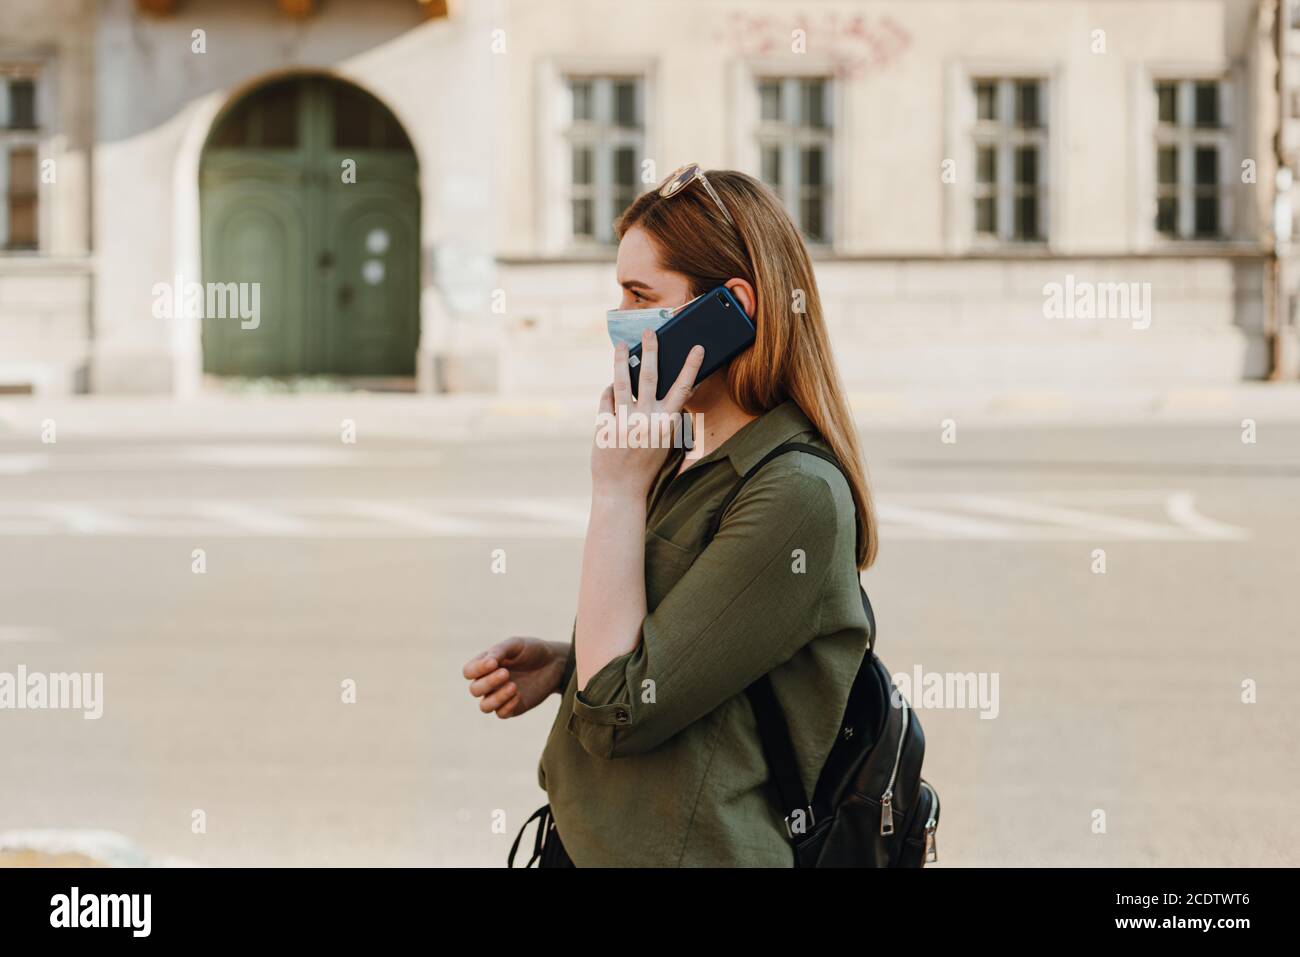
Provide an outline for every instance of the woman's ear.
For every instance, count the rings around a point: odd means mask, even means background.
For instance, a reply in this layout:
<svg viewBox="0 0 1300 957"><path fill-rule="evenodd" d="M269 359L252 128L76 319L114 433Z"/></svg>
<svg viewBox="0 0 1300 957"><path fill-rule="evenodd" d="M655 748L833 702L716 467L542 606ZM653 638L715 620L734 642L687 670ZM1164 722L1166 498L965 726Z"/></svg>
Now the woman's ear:
<svg viewBox="0 0 1300 957"><path fill-rule="evenodd" d="M724 285L735 297L747 315L753 318L755 314L757 299L754 289L746 280L735 278L727 281Z"/></svg>

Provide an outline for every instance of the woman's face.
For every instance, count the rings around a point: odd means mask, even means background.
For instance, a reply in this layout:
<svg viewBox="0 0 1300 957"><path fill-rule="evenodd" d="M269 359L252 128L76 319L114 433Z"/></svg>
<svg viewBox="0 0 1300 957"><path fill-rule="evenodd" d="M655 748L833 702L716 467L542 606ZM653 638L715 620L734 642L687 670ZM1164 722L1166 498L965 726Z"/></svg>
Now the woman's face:
<svg viewBox="0 0 1300 957"><path fill-rule="evenodd" d="M688 278L682 274L665 270L660 266L657 250L650 236L639 227L633 226L624 235L618 247L617 262L617 279L623 291L620 309L633 309L654 307L675 308L682 305L692 298Z"/></svg>

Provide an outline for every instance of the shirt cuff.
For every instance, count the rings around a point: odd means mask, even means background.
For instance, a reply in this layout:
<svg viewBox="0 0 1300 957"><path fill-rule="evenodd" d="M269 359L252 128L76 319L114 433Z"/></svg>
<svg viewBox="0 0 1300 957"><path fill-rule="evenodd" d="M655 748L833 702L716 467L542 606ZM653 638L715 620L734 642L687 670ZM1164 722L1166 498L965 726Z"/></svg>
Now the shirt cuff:
<svg viewBox="0 0 1300 957"><path fill-rule="evenodd" d="M576 690L566 730L575 735L585 750L596 756L613 758L618 731L631 725L634 717L626 683L625 670L632 652L611 660L594 675L585 688Z"/></svg>

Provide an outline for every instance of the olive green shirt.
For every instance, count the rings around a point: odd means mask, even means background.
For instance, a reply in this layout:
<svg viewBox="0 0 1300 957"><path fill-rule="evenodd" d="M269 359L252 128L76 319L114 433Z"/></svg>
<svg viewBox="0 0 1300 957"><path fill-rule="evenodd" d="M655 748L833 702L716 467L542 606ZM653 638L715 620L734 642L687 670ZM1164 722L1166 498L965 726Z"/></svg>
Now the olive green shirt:
<svg viewBox="0 0 1300 957"><path fill-rule="evenodd" d="M808 453L788 452L768 463L748 482L729 508L713 541L703 547L709 521L734 483L772 448L795 439L829 450L794 400L788 400L745 426L677 477L684 452L672 451L650 489L645 545L647 611L635 649L608 662L579 690L571 645L560 706L538 767L564 848L577 866L793 866L792 854L745 688L769 670L799 761L805 789L810 796L832 744L869 637L855 560L856 519L849 485L833 465Z"/></svg>

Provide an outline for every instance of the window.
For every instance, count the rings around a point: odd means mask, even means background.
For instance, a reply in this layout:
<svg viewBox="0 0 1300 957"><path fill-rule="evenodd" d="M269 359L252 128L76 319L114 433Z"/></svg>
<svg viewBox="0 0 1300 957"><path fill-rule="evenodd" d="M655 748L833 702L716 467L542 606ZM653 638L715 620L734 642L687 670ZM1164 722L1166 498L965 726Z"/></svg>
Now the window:
<svg viewBox="0 0 1300 957"><path fill-rule="evenodd" d="M1225 237L1230 198L1223 181L1229 134L1225 117L1225 86L1219 80L1157 80L1154 85L1156 119L1155 146L1155 228L1159 234L1172 239L1221 239Z"/></svg>
<svg viewBox="0 0 1300 957"><path fill-rule="evenodd" d="M412 153L413 149L405 132L396 118L379 100L357 87L344 83L330 84L329 93L333 102L333 145L336 150L369 149Z"/></svg>
<svg viewBox="0 0 1300 957"><path fill-rule="evenodd" d="M37 200L38 196L38 147L37 80L34 70L29 67L0 64L0 186L3 190L3 201L0 205L0 250L35 250L38 246Z"/></svg>
<svg viewBox="0 0 1300 957"><path fill-rule="evenodd" d="M209 143L214 148L244 149L295 150L299 145L299 125L300 99L309 81L292 78L268 84L240 100L218 121ZM342 148L358 145L349 142L337 145Z"/></svg>
<svg viewBox="0 0 1300 957"><path fill-rule="evenodd" d="M832 136L831 83L824 77L765 77L758 80L759 122L757 137L760 179L780 196L795 223L810 243L829 243L831 239L831 158Z"/></svg>
<svg viewBox="0 0 1300 957"><path fill-rule="evenodd" d="M644 150L644 85L640 77L586 76L568 76L565 82L567 100L565 140L568 168L570 236L572 242L609 244L615 241L613 223L639 193L639 172Z"/></svg>
<svg viewBox="0 0 1300 957"><path fill-rule="evenodd" d="M12 129L21 129L26 130L35 129L35 84L32 78L14 78L7 83L8 105L8 127Z"/></svg>
<svg viewBox="0 0 1300 957"><path fill-rule="evenodd" d="M1045 81L1033 78L977 78L973 82L975 117L973 138L974 158L974 229L977 237L1000 242L1040 242L1046 240L1046 194L1047 123Z"/></svg>

